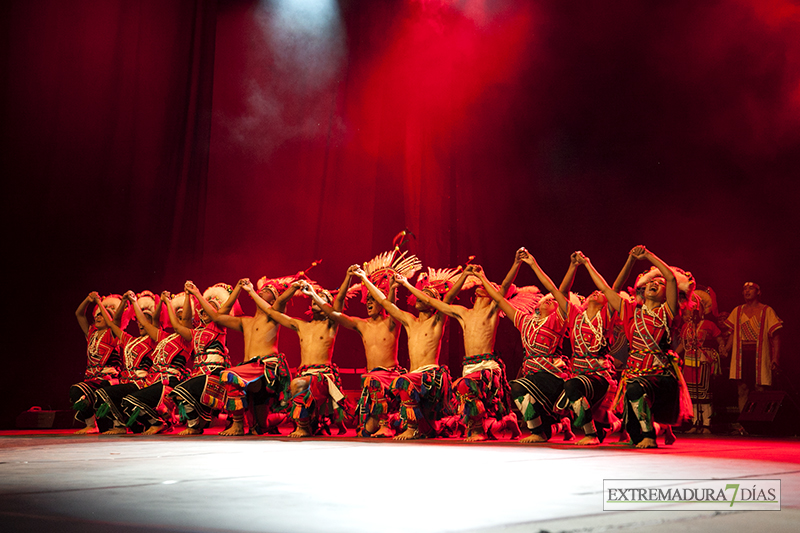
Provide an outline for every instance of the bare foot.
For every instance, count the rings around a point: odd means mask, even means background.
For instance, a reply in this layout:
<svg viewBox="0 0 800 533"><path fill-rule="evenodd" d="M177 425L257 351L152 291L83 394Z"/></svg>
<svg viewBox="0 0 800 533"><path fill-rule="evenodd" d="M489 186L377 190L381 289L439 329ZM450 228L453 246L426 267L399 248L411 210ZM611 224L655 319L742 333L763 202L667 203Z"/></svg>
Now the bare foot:
<svg viewBox="0 0 800 533"><path fill-rule="evenodd" d="M294 431L289 434L289 437L294 438L301 438L308 437L312 436L311 432L307 429L300 426L298 426Z"/></svg>
<svg viewBox="0 0 800 533"><path fill-rule="evenodd" d="M665 446L666 445L671 445L675 443L677 439L673 432L672 427L670 426L665 426L664 433Z"/></svg>
<svg viewBox="0 0 800 533"><path fill-rule="evenodd" d="M484 441L488 440L486 433L482 431L472 431L470 435L463 440L466 442L477 442Z"/></svg>
<svg viewBox="0 0 800 533"><path fill-rule="evenodd" d="M242 420L233 420L233 421L230 427L219 433L220 436L244 436L244 424Z"/></svg>
<svg viewBox="0 0 800 533"><path fill-rule="evenodd" d="M393 438L393 431L386 426L381 426L376 432L371 435L374 438Z"/></svg>
<svg viewBox="0 0 800 533"><path fill-rule="evenodd" d="M648 438L643 438L635 447L640 449L657 448L657 444L655 440L656 439Z"/></svg>
<svg viewBox="0 0 800 533"><path fill-rule="evenodd" d="M548 439L545 436L537 434L532 434L522 439L518 442L525 444L534 443L540 443L547 442Z"/></svg>
<svg viewBox="0 0 800 533"><path fill-rule="evenodd" d="M74 433L75 435L94 434L100 433L99 432L99 430L94 426L87 426L79 430Z"/></svg>
<svg viewBox="0 0 800 533"><path fill-rule="evenodd" d="M182 431L177 434L180 436L186 436L199 435L203 434L203 429L197 428L188 427Z"/></svg>
<svg viewBox="0 0 800 533"><path fill-rule="evenodd" d="M102 435L114 435L127 434L127 428L123 427L114 427L102 433Z"/></svg>
<svg viewBox="0 0 800 533"><path fill-rule="evenodd" d="M574 444L580 446L595 446L600 444L599 438L595 437L585 436Z"/></svg>
<svg viewBox="0 0 800 533"><path fill-rule="evenodd" d="M164 424L160 424L156 425L153 425L146 429L142 434L143 435L154 435L162 432L166 429L166 425Z"/></svg>
<svg viewBox="0 0 800 533"><path fill-rule="evenodd" d="M418 433L416 428L408 427L404 432L394 437L394 440L411 440L418 439L419 437Z"/></svg>

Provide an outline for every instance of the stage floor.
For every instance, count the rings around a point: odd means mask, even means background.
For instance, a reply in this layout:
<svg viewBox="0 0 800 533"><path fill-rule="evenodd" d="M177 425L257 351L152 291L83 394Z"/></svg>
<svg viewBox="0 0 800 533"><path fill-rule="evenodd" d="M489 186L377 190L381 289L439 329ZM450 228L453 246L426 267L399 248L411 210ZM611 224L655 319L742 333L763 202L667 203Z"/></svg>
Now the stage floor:
<svg viewBox="0 0 800 533"><path fill-rule="evenodd" d="M73 436L70 431L1 431L0 441L0 531L114 532L119 533L155 531L380 532L387 531L440 532L641 531L726 532L739 531L798 532L800 521L800 440L678 435L678 443L653 450L635 450L617 444L584 449L556 440L544 445L522 445L508 440L471 444L452 439L406 442L355 439L351 435L298 441L284 437L218 437L216 428L204 436ZM603 511L603 479L781 479L781 511Z"/></svg>

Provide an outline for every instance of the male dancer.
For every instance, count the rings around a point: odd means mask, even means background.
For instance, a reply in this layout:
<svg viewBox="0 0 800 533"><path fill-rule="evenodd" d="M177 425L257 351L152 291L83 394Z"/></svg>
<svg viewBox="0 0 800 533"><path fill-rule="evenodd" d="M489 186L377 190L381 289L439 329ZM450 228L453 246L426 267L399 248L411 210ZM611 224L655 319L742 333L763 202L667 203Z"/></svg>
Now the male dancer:
<svg viewBox="0 0 800 533"><path fill-rule="evenodd" d="M287 316L274 310L254 291L252 284L246 283L243 288L254 300L257 306L278 324L297 332L300 341L301 365L298 369L298 377L291 381L292 405L292 416L296 425L295 429L289 436L295 438L309 437L313 435L326 416L333 415L337 423L341 423L347 416L348 407L345 396L341 391L342 386L337 367L332 362L332 355L338 325L325 314L316 301L312 301L310 322ZM333 310L341 312L346 295L346 289L350 282L350 274L345 279L335 301L329 292L323 291L323 299L332 304ZM300 289L307 294L314 292L309 281L301 280L292 285L296 290Z"/></svg>
<svg viewBox="0 0 800 533"><path fill-rule="evenodd" d="M780 355L780 341L779 332L783 323L772 308L760 302L761 290L757 283L747 282L743 287L744 304L737 307L730 313L725 323L732 333L729 337L724 349L725 354L731 353L730 379L737 380L738 390L738 403L740 411L745 407L750 390L760 391L771 385L773 372L779 367Z"/></svg>
<svg viewBox="0 0 800 533"><path fill-rule="evenodd" d="M466 442L484 441L488 438L484 424L487 416L499 421L511 413L510 404L510 391L503 362L494 351L494 346L500 311L498 304L490 298L481 285L476 290L472 308L446 303L415 288L404 278L397 278L417 299L432 308L457 320L463 331L465 353L462 376L453 385L458 401L458 413L467 430ZM505 297L517 273L523 255L518 251L512 266L502 284L495 289ZM460 288L467 277L475 273L475 266L468 265L457 282L455 288ZM512 431L518 434L516 420L509 420Z"/></svg>
<svg viewBox="0 0 800 533"><path fill-rule="evenodd" d="M257 306L255 316L233 316L221 311L232 309L244 285L252 285L249 279L245 278L239 281L219 312L204 299L198 299L203 309L217 325L242 332L244 337L244 358L241 364L221 372L220 379L226 390L225 401L212 402L211 409L226 409L230 414L231 426L218 434L222 436L244 436L244 414L250 398L253 403L253 421L250 425L250 434L261 434L272 431L267 424L269 407L273 407L277 410L284 410L288 407L290 374L285 355L278 351L278 324ZM268 280L264 277L258 281L258 295L275 311L283 313L287 303L298 289L292 287L279 293L280 280Z"/></svg>
<svg viewBox="0 0 800 533"><path fill-rule="evenodd" d="M398 364L397 351L400 330L395 319L389 317L371 294L367 292L365 301L368 315L367 319L353 317L336 311L313 291L309 293L320 308L336 323L357 332L361 337L364 346L368 371L362 377L362 392L358 405L358 424L357 435L363 437L370 436L378 438L392 437L393 433L389 427L389 416L396 401L395 396L391 394L390 387L395 378L407 371ZM359 266L355 264L348 269L348 276L352 276ZM389 294L390 300L394 301L394 289Z"/></svg>
<svg viewBox="0 0 800 533"><path fill-rule="evenodd" d="M450 375L446 366L439 366L438 361L442 336L447 317L419 299L412 297L418 316L401 310L384 295L370 280L361 268L354 272L361 280L375 300L396 320L402 324L407 333L411 372L398 377L392 382L391 390L401 398L401 419L405 427L404 431L395 437L396 440L408 440L435 433L435 421L453 411ZM435 271L429 268L427 277L418 283L419 289L429 297L439 299L444 289L452 289L457 271L449 270ZM455 296L455 292L448 292L444 300L449 304ZM396 274L393 283L401 283L406 280L402 275Z"/></svg>

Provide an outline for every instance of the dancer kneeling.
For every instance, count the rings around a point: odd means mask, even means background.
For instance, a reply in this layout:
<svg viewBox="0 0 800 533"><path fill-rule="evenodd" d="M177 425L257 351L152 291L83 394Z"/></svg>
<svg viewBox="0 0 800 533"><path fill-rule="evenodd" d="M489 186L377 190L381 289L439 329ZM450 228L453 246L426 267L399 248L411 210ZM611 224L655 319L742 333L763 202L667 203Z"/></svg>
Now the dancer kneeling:
<svg viewBox="0 0 800 533"><path fill-rule="evenodd" d="M301 280L291 285L312 298L311 318L308 322L290 317L271 308L254 290L251 284L247 284L243 287L254 300L259 308L277 323L296 332L300 340L300 349L301 365L298 369L298 376L291 381L292 407L292 415L296 428L289 436L295 438L309 437L314 435L320 427L326 427L326 419L333 418L335 423L340 424L349 416L349 407L346 396L341 391L342 386L337 366L332 363L332 356L337 328L337 324L328 318L321 308L320 300L324 306L333 302L333 310L341 311L346 296L345 291L340 291L335 301L330 293L321 289L322 296L319 296L309 282Z"/></svg>
<svg viewBox="0 0 800 533"><path fill-rule="evenodd" d="M523 345L526 351L522 369L522 377L511 381L511 394L531 434L519 442L524 443L546 442L552 436L552 426L559 420L554 409L554 404L563 391L564 383L569 376L567 358L558 352L566 327L568 300L543 271L529 252L522 247L519 252L521 260L529 265L550 294L540 299L533 312L516 308L495 289L479 268L476 272L489 296L497 302L501 310L510 318L521 333Z"/></svg>
<svg viewBox="0 0 800 533"><path fill-rule="evenodd" d="M609 305L619 313L630 348L630 352L623 375L618 400L624 398L624 415L625 427L634 445L638 448L657 448L655 422L672 425L680 422L683 417L691 418L692 409L686 386L677 364L677 356L670 350L671 326L678 309L678 282L675 271L643 246L637 246L629 253L638 260L648 260L655 268L637 280L637 287L644 287L643 299L641 303L623 298L609 286L586 257L583 262L596 285L607 297ZM687 290L691 289L693 281L687 279Z"/></svg>

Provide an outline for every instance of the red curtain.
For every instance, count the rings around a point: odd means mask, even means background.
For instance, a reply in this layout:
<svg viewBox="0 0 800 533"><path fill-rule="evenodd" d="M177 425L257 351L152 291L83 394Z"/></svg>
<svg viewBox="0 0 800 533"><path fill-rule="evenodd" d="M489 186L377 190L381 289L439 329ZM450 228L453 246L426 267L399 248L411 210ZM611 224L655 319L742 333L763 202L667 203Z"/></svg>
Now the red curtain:
<svg viewBox="0 0 800 533"><path fill-rule="evenodd" d="M4 179L5 263L11 265L4 313L11 398L2 412L1 427L30 404L66 408L67 387L82 377L84 342L72 314L88 291L180 290L186 278L200 286L293 273L323 259L310 274L327 288L337 288L347 267L389 249L394 235L406 227L416 233L408 248L431 267L456 266L473 254L494 281L502 279L519 245L530 248L553 279L560 280L571 252L581 248L608 278L613 278L631 246L642 243L717 291L723 310L738 305L743 281L760 281L765 299L789 325L798 321L790 298L799 287L790 272L799 254L793 230L799 226L795 180L800 150L800 60L795 7L791 2L677 3L664 6L516 2L373 0L314 2L318 11L296 11L309 3L285 0L103 1L15 0L0 4L0 173ZM358 336L342 331L333 358L347 368L364 364ZM503 320L497 340L513 374L521 356L517 333ZM459 328L451 323L442 359L459 372ZM296 338L284 331L280 346L298 363ZM241 336L229 335L234 359L241 357ZM592 284L581 273L574 288L588 294ZM533 274L523 268L518 283L533 284ZM306 309L300 298L289 311L298 316Z"/></svg>

